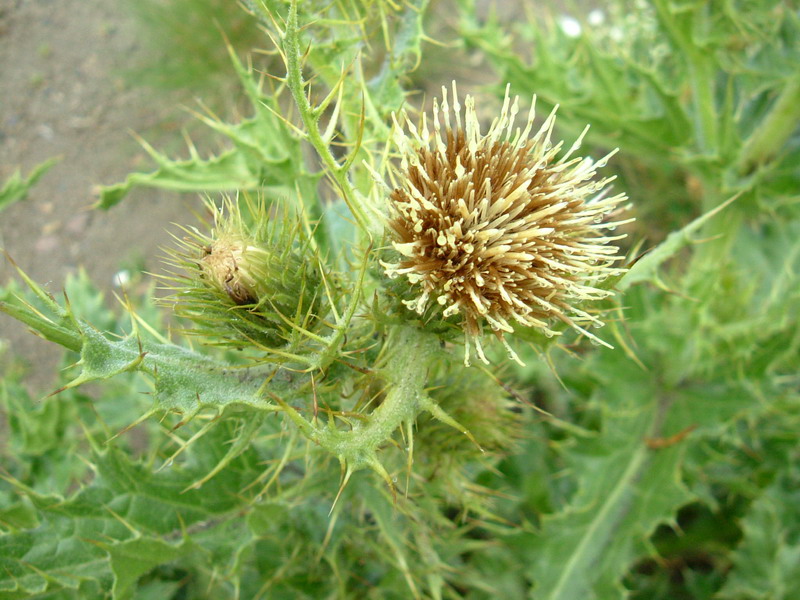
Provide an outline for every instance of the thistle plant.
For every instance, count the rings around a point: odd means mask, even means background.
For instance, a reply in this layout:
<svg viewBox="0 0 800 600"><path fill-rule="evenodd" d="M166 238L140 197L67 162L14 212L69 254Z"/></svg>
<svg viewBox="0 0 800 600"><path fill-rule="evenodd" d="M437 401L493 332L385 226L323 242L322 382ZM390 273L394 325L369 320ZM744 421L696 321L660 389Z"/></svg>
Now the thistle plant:
<svg viewBox="0 0 800 600"><path fill-rule="evenodd" d="M21 281L0 289L0 309L66 351L58 388L40 403L26 391L19 368L9 368L0 391L8 422L0 480L0 598L535 598L793 598L800 523L797 511L798 331L797 105L797 17L786 6L623 3L565 29L562 19L533 16L518 28L459 1L455 32L443 31L425 0L315 3L253 0L243 5L266 35L260 52L275 56L267 72L228 48L248 108L234 121L202 108L194 115L225 141L217 155L202 156L190 140L188 158L172 158L143 142L156 167L101 189L97 208L112 209L133 187L156 187L204 195L206 213L176 225L165 260L125 288L114 311L84 273L68 278L62 298L24 273L25 256L15 256ZM482 59L496 71L490 83L464 93L470 73L431 71L433 52L452 53L452 64ZM445 85L428 110L411 76ZM40 172L6 189L0 207L23 196Z"/></svg>

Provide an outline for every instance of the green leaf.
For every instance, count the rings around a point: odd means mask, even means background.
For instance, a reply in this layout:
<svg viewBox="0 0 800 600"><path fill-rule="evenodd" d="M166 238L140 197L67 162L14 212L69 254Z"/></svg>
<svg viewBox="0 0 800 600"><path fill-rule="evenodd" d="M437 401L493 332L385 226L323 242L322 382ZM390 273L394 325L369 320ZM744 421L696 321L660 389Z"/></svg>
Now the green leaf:
<svg viewBox="0 0 800 600"><path fill-rule="evenodd" d="M39 286L21 273L39 301L38 308L18 295L8 294L8 300L0 302L0 309L27 324L45 338L80 352L79 375L58 391L77 387L90 382L105 380L127 372L142 372L154 380L153 406L149 414L160 412L176 412L190 419L206 408L219 413L230 407L244 406L267 411L279 410L275 404L265 399L262 387L269 380L271 392L292 396L305 379L268 365L250 366L232 365L173 344L152 342L139 336L137 330L119 340L111 340L88 324L82 322L74 315L70 306L62 307Z"/></svg>
<svg viewBox="0 0 800 600"><path fill-rule="evenodd" d="M56 158L52 158L36 166L30 173L27 178L23 178L19 170L15 171L0 189L0 211L6 208L13 203L23 199L28 192L49 169L61 159Z"/></svg>
<svg viewBox="0 0 800 600"><path fill-rule="evenodd" d="M119 203L134 187L147 186L185 192L212 191L230 191L238 189L257 189L262 183L261 171L247 160L247 156L234 150L230 150L218 156L207 159L195 158L187 160L172 160L152 149L150 153L159 166L158 170L148 173L132 173L127 176L124 182L99 188L98 208L107 209Z"/></svg>
<svg viewBox="0 0 800 600"><path fill-rule="evenodd" d="M763 495L755 501L742 522L744 537L733 556L734 567L719 597L732 600L789 600L795 598L800 587L800 516L796 508L800 502L800 479L796 471L782 474L775 482L765 489Z"/></svg>
<svg viewBox="0 0 800 600"><path fill-rule="evenodd" d="M602 431L595 436L575 439L563 449L578 490L566 508L543 518L541 530L523 537L528 575L535 585L532 598L550 600L579 598L608 600L625 597L620 579L635 560L653 552L647 540L658 524L670 521L678 508L694 498L681 481L680 469L687 445L706 435L714 435L722 424L729 422L753 406L749 395L728 386L686 386L666 390L655 378L618 352L602 350L599 359L585 366L601 380L592 400L602 414Z"/></svg>
<svg viewBox="0 0 800 600"><path fill-rule="evenodd" d="M29 503L17 502L4 508L0 509L0 528L9 532L14 533L26 529L33 529L39 524L36 512L32 508Z"/></svg>
<svg viewBox="0 0 800 600"><path fill-rule="evenodd" d="M48 518L35 530L0 536L0 598L26 598L49 591L61 589L78 590L83 582L96 581L103 587L110 588L112 581L107 569L108 560L105 552L91 541L112 539L131 535L120 523L107 519L80 518L76 519ZM51 498L49 502L56 503L59 499Z"/></svg>
<svg viewBox="0 0 800 600"><path fill-rule="evenodd" d="M261 389L267 379L273 392L285 393L300 380L284 372L276 373L276 367L246 367L230 365L175 345L143 343L133 335L119 341L111 341L95 330L86 327L82 339L81 359L77 364L81 369L80 374L65 387L72 388L93 381L104 380L129 371L142 371L154 380L153 412L172 411L191 418L204 409L210 409L220 413L228 407L242 406L269 411L278 411L277 406L265 399Z"/></svg>
<svg viewBox="0 0 800 600"><path fill-rule="evenodd" d="M28 458L32 456L42 456L48 452L59 448L63 450L65 441L64 432L66 424L74 421L76 417L74 407L62 404L57 401L46 400L36 404L25 388L11 377L7 376L0 380L0 403L8 414L8 429L6 441L10 450L16 455Z"/></svg>
<svg viewBox="0 0 800 600"><path fill-rule="evenodd" d="M114 600L126 600L132 597L137 582L140 576L146 574L154 567L168 563L184 555L191 550L191 544L186 542L176 545L170 544L157 539L149 538L138 538L108 546L107 550L110 558L111 569L114 575L114 581L112 592Z"/></svg>
<svg viewBox="0 0 800 600"><path fill-rule="evenodd" d="M60 496L38 493L13 478L5 477L6 483L38 509L41 520L37 527L0 536L0 596L22 597L61 590L78 590L83 583L95 581L104 590L114 589L114 598L130 598L136 579L155 566L171 562L197 549L195 543L185 538L207 541L197 534L222 525L230 519L238 521L239 512L253 500L249 494L236 493L247 487L259 474L253 451L230 461L224 472L205 482L202 490L190 489L223 455L226 438L231 432L230 427L217 427L203 438L194 442L185 462L153 474L150 466L134 463L118 450L95 452L91 460L96 479L66 499Z"/></svg>
<svg viewBox="0 0 800 600"><path fill-rule="evenodd" d="M634 284L645 281L658 282L658 269L665 262L674 256L683 248L695 242L691 235L697 232L710 220L734 201L737 197L732 197L712 210L700 216L685 226L681 230L670 233L667 239L651 250L636 262L622 277L616 284L617 289L624 291Z"/></svg>
<svg viewBox="0 0 800 600"><path fill-rule="evenodd" d="M525 62L508 32L508 27L493 18L480 26L473 12L475 2L465 2L471 6L462 20L461 29L468 42L484 52L498 71L500 82L510 84L512 92L526 99L537 95L537 110L546 113L559 106L558 126L577 136L589 124L588 143L608 148L619 147L622 152L658 164L690 140L691 126L677 87L666 82L674 79L674 73L666 73L657 60L650 57L653 42L646 24L625 33L625 44L609 44L604 29L587 27L581 37L572 40L549 18L526 22L519 32L534 58L532 63ZM495 88L499 94L504 93L504 84Z"/></svg>
<svg viewBox="0 0 800 600"><path fill-rule="evenodd" d="M528 574L535 584L533 597L550 600L573 598L611 598L622 595L615 583L632 558L642 550L641 544L651 528L689 498L685 491L678 485L674 474L676 449L656 455L645 446L644 437L654 436L659 407L646 378L628 367L625 374L629 387L613 386L599 398L604 416L603 432L594 439L576 443L567 453L579 489L569 506L561 512L544 517L541 529L526 543L526 555L530 565ZM637 496L637 489L649 490L641 479L655 473L660 483L658 496ZM600 596L594 590L600 582L612 595ZM607 372L623 375L619 368Z"/></svg>
<svg viewBox="0 0 800 600"><path fill-rule="evenodd" d="M252 108L253 116L236 124L228 124L211 112L194 114L204 124L232 142L233 147L215 156L202 158L189 140L190 159L171 159L140 139L140 143L159 167L151 173L132 173L121 183L99 188L99 208L108 209L120 202L131 189L138 186L148 186L187 192L205 192L247 190L266 190L271 196L294 197L300 192L300 200L314 207L315 215L318 200L313 192L321 174L311 174L305 171L301 143L301 137L279 114L280 105L277 95L271 96L265 94L251 67L244 67L233 50L229 48L230 57Z"/></svg>

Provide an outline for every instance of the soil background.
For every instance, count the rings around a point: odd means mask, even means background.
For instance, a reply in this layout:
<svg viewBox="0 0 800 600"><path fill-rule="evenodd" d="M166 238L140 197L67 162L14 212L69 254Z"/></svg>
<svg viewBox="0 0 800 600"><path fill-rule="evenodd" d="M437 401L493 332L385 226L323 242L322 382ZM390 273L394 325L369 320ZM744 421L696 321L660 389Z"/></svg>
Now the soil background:
<svg viewBox="0 0 800 600"><path fill-rule="evenodd" d="M160 248L168 245L170 223L190 221L189 208L195 199L150 189L137 190L110 211L92 210L95 185L119 183L133 169L151 168L150 162L129 131L136 131L157 147L161 138L173 143L181 137L176 129L190 119L179 105L192 103L187 93L157 91L136 85L127 75L146 60L147 50L140 41L134 16L117 0L0 0L0 182L20 168L25 176L39 163L56 155L60 160L34 187L26 199L0 212L0 245L36 282L45 283L52 293L60 295L66 275L83 266L100 289L113 290L115 274L126 264L135 264L150 270L158 269ZM50 391L61 350L27 332L22 325L0 313L0 337L7 347L5 361L19 359L28 365L30 387L37 393ZM14 270L6 259L0 259L0 284L14 276Z"/></svg>

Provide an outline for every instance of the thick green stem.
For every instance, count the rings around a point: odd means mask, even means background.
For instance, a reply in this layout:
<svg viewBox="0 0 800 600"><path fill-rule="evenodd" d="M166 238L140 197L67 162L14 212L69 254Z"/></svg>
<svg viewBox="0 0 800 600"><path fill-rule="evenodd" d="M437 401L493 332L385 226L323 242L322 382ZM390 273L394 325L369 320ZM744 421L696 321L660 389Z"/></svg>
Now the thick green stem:
<svg viewBox="0 0 800 600"><path fill-rule="evenodd" d="M715 76L713 58L706 50L698 46L680 25L666 0L653 0L661 25L676 47L682 53L686 60L692 92L692 99L694 106L695 139L700 152L707 154L718 152L718 121L714 91Z"/></svg>
<svg viewBox="0 0 800 600"><path fill-rule="evenodd" d="M397 326L386 342L391 352L385 372L390 385L389 391L380 406L374 410L367 422L346 433L326 430L320 438L320 443L335 454L345 459L352 468L364 467L379 446L387 441L402 424L413 420L421 410L430 362L438 346L437 340L433 335L411 326Z"/></svg>
<svg viewBox="0 0 800 600"><path fill-rule="evenodd" d="M718 121L716 104L714 96L714 79L713 66L706 55L700 52L695 52L690 62L690 79L693 91L692 95L694 104L695 136L699 150L705 154L718 152Z"/></svg>
<svg viewBox="0 0 800 600"><path fill-rule="evenodd" d="M795 130L800 120L800 76L796 75L787 82L783 90L775 102L770 112L751 136L743 148L738 163L738 170L741 175L747 175L755 168L772 160L784 145Z"/></svg>
<svg viewBox="0 0 800 600"><path fill-rule="evenodd" d="M369 212L365 204L365 198L356 192L348 177L349 163L339 164L331 152L319 129L319 116L312 106L307 95L306 86L302 72L302 59L297 10L297 1L292 1L283 40L283 50L286 62L287 74L286 81L306 130L307 139L316 150L322 162L338 186L347 205L364 232L371 236L379 232L382 227L369 218Z"/></svg>
<svg viewBox="0 0 800 600"><path fill-rule="evenodd" d="M300 37L301 29L298 22L297 1L292 1L286 22L285 30L281 32L281 49L287 68L286 84L298 109L299 115L303 123L305 136L307 140L314 148L327 171L338 187L345 202L366 236L371 238L380 235L383 226L379 219L374 218L374 213L367 204L367 198L357 192L350 180L348 173L358 151L358 147L354 148L349 159L341 165L333 155L319 128L320 112L313 107L309 99L302 71L305 58ZM268 7L254 0L244 0L246 6L264 26L269 27L273 24Z"/></svg>
<svg viewBox="0 0 800 600"><path fill-rule="evenodd" d="M380 445L387 442L402 425L413 421L428 405L425 391L430 363L438 348L437 337L411 326L401 325L392 330L386 343L390 353L383 371L389 384L389 389L381 404L374 410L365 423L357 424L349 431L341 431L330 428L317 428L308 421L279 397L273 397L306 436L343 461L351 472L367 466L379 470L376 452Z"/></svg>

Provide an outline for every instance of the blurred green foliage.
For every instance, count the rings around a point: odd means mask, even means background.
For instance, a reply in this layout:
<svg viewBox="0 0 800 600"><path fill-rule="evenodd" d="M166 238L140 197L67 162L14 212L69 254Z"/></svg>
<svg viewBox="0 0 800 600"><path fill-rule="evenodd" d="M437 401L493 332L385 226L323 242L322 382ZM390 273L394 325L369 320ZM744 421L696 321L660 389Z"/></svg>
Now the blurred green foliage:
<svg viewBox="0 0 800 600"><path fill-rule="evenodd" d="M134 67L126 74L131 83L138 86L150 86L166 90L185 90L215 106L229 94L236 94L235 80L230 75L230 61L223 42L227 39L237 51L246 53L263 45L263 34L259 32L254 19L244 11L238 3L225 0L140 0L124 4L124 8L130 11L137 25L138 43L147 48L141 65ZM228 101L222 106L231 106Z"/></svg>
<svg viewBox="0 0 800 600"><path fill-rule="evenodd" d="M36 183L57 161L57 159L51 159L36 166L27 178L23 178L18 170L7 179L0 188L0 212L12 204L25 198L30 190Z"/></svg>

